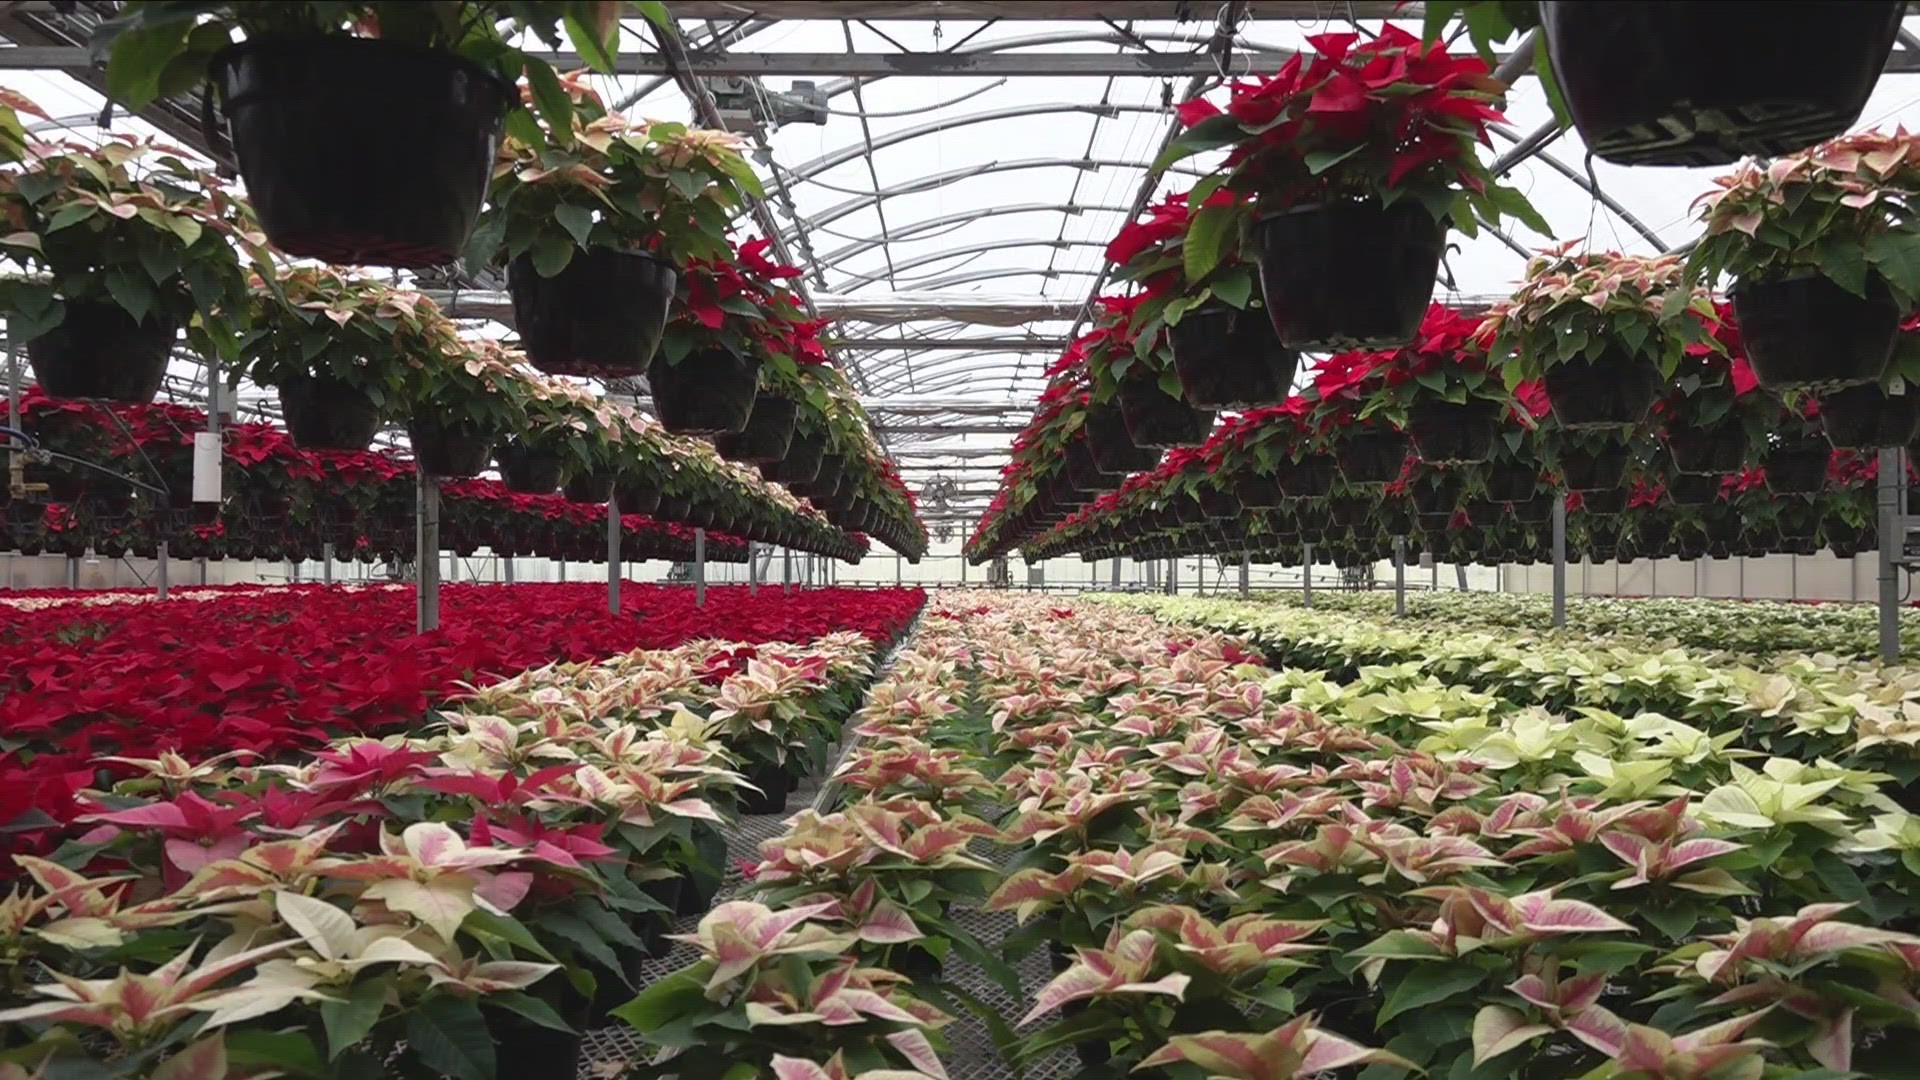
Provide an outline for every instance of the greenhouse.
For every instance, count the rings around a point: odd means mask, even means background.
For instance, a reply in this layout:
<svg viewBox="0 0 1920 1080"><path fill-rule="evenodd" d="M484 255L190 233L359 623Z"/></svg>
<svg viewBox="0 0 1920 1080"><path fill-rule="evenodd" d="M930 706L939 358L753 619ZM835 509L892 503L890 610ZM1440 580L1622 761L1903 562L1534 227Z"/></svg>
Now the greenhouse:
<svg viewBox="0 0 1920 1080"><path fill-rule="evenodd" d="M1103 1080L1827 1080L1920 1076L1920 467L1920 19L1899 0L1109 0L0 0L0 612L0 1080Z"/></svg>

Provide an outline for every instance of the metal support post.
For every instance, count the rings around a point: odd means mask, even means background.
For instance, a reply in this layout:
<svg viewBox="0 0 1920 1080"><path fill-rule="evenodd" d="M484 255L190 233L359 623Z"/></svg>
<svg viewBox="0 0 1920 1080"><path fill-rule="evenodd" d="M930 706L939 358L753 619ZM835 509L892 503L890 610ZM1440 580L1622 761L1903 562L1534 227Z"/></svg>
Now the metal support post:
<svg viewBox="0 0 1920 1080"><path fill-rule="evenodd" d="M1564 628L1566 624L1566 508L1564 495L1555 491L1551 518L1552 574L1552 626L1557 629Z"/></svg>
<svg viewBox="0 0 1920 1080"><path fill-rule="evenodd" d="M567 563L565 559L557 560L556 573L556 581L563 583L567 581Z"/></svg>
<svg viewBox="0 0 1920 1080"><path fill-rule="evenodd" d="M169 591L169 554L167 541L162 540L157 543L156 562L156 599L167 600Z"/></svg>
<svg viewBox="0 0 1920 1080"><path fill-rule="evenodd" d="M967 582L967 573L968 561L963 554L960 558L960 585L965 586Z"/></svg>
<svg viewBox="0 0 1920 1080"><path fill-rule="evenodd" d="M896 552L895 560L896 564L896 587L900 587L903 583L903 567L904 561L903 556Z"/></svg>
<svg viewBox="0 0 1920 1080"><path fill-rule="evenodd" d="M792 559L793 552L790 548L782 548L783 574L782 586L783 594L791 594L793 572Z"/></svg>
<svg viewBox="0 0 1920 1080"><path fill-rule="evenodd" d="M620 614L621 554L621 521L616 499L610 496L607 506L607 523L608 609L610 614Z"/></svg>
<svg viewBox="0 0 1920 1080"><path fill-rule="evenodd" d="M423 472L417 474L416 511L416 629L420 634L438 629L440 623L439 572L439 489L437 479Z"/></svg>
<svg viewBox="0 0 1920 1080"><path fill-rule="evenodd" d="M1455 567L1456 585L1458 590L1464 592L1469 590L1466 568L1465 564L1456 563Z"/></svg>
<svg viewBox="0 0 1920 1080"><path fill-rule="evenodd" d="M1168 595L1178 595L1178 577L1179 561L1178 557L1170 557L1168 561L1167 590Z"/></svg>
<svg viewBox="0 0 1920 1080"><path fill-rule="evenodd" d="M514 561L512 557L501 557L500 561L504 584L512 584L515 582L515 574Z"/></svg>
<svg viewBox="0 0 1920 1080"><path fill-rule="evenodd" d="M1407 541L1405 536L1395 536L1393 540L1393 561L1395 580L1395 617L1406 617L1406 587L1405 576Z"/></svg>
<svg viewBox="0 0 1920 1080"><path fill-rule="evenodd" d="M208 584L208 560L204 557L196 558L197 585L204 586Z"/></svg>
<svg viewBox="0 0 1920 1080"><path fill-rule="evenodd" d="M1241 599L1248 599L1250 595L1250 553L1242 551L1239 569L1239 595Z"/></svg>
<svg viewBox="0 0 1920 1080"><path fill-rule="evenodd" d="M323 582L329 585L333 584L333 566L335 559L334 544L330 541L322 543Z"/></svg>
<svg viewBox="0 0 1920 1080"><path fill-rule="evenodd" d="M287 562L287 579L292 583L296 584L300 582L300 564L298 560L290 559Z"/></svg>
<svg viewBox="0 0 1920 1080"><path fill-rule="evenodd" d="M757 596L760 572L757 547L754 541L749 541L747 550L748 556L750 596Z"/></svg>
<svg viewBox="0 0 1920 1080"><path fill-rule="evenodd" d="M68 589L79 589L79 557L69 555L66 559L65 584Z"/></svg>
<svg viewBox="0 0 1920 1080"><path fill-rule="evenodd" d="M1313 608L1312 589L1312 569L1314 562L1314 546L1311 542L1303 544L1302 582L1303 602L1305 607Z"/></svg>
<svg viewBox="0 0 1920 1080"><path fill-rule="evenodd" d="M695 607L704 607L706 595L706 532L704 528L696 527L694 541L694 567Z"/></svg>
<svg viewBox="0 0 1920 1080"><path fill-rule="evenodd" d="M1116 591L1120 588L1122 581L1122 560L1118 555L1112 560L1111 581L1112 588Z"/></svg>
<svg viewBox="0 0 1920 1080"><path fill-rule="evenodd" d="M1899 615L1900 596L1898 559L1904 552L1905 531L1901 503L1905 478L1905 451L1901 446L1879 450L1877 488L1879 517L1879 656L1884 663L1894 663L1900 658Z"/></svg>

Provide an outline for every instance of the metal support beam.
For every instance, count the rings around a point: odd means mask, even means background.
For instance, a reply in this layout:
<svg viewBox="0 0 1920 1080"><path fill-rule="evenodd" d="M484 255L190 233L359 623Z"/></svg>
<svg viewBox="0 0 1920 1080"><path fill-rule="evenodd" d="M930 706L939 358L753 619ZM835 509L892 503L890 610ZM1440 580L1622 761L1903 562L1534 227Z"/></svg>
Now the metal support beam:
<svg viewBox="0 0 1920 1080"><path fill-rule="evenodd" d="M1112 560L1111 579L1111 585L1116 592L1120 587L1122 582L1122 561L1121 557L1117 556Z"/></svg>
<svg viewBox="0 0 1920 1080"><path fill-rule="evenodd" d="M749 574L749 584L750 596L757 597L760 574L760 568L758 554L758 546L754 541L749 541L747 547Z"/></svg>
<svg viewBox="0 0 1920 1080"><path fill-rule="evenodd" d="M973 337L888 339L884 338L843 338L830 341L835 347L851 351L901 352L951 350L976 350L982 352L1019 353L1042 353L1059 352L1069 343L1067 338L1050 336L1046 337ZM1018 246L1054 246L1052 241L1020 241ZM940 252L938 257L948 257L968 253L959 249Z"/></svg>
<svg viewBox="0 0 1920 1080"><path fill-rule="evenodd" d="M607 547L608 583L607 596L609 613L615 615L620 614L621 600L621 550L622 526L616 498L610 497L607 504Z"/></svg>
<svg viewBox="0 0 1920 1080"><path fill-rule="evenodd" d="M1878 458L1877 496L1879 528L1879 574L1878 578L1879 656L1883 663L1897 663L1900 653L1899 622L1900 591L1898 558L1903 554L1905 535L1901 505L1905 476L1905 453L1903 447L1881 448Z"/></svg>
<svg viewBox="0 0 1920 1080"><path fill-rule="evenodd" d="M1302 581L1302 588L1304 607L1313 608L1312 583L1312 570L1314 563L1314 545L1306 542L1303 546Z"/></svg>
<svg viewBox="0 0 1920 1080"><path fill-rule="evenodd" d="M782 548L782 560L783 564L782 587L783 594L791 594L793 571L792 559L793 553L790 548Z"/></svg>
<svg viewBox="0 0 1920 1080"><path fill-rule="evenodd" d="M694 558L693 567L696 608L704 608L706 596L706 529L696 526L694 541Z"/></svg>
<svg viewBox="0 0 1920 1080"><path fill-rule="evenodd" d="M330 585L333 583L333 567L335 556L334 542L327 541L322 543L323 583Z"/></svg>
<svg viewBox="0 0 1920 1080"><path fill-rule="evenodd" d="M416 632L425 633L438 629L440 624L440 569L438 560L440 516L438 479L419 471L416 484Z"/></svg>
<svg viewBox="0 0 1920 1080"><path fill-rule="evenodd" d="M1394 536L1393 541L1393 562L1395 577L1395 617L1406 617L1406 584L1405 579L1407 540L1405 536Z"/></svg>
<svg viewBox="0 0 1920 1080"><path fill-rule="evenodd" d="M169 556L168 543L165 539L157 542L156 561L156 597L160 600L167 600L169 592Z"/></svg>
<svg viewBox="0 0 1920 1080"><path fill-rule="evenodd" d="M499 560L504 584L515 584L515 572L514 559L509 556L501 556Z"/></svg>
<svg viewBox="0 0 1920 1080"><path fill-rule="evenodd" d="M1566 625L1566 509L1564 493L1555 490L1551 517L1552 593L1552 612L1551 625L1556 629L1564 629Z"/></svg>
<svg viewBox="0 0 1920 1080"><path fill-rule="evenodd" d="M1239 597L1244 600L1250 597L1250 554L1242 551L1239 567Z"/></svg>

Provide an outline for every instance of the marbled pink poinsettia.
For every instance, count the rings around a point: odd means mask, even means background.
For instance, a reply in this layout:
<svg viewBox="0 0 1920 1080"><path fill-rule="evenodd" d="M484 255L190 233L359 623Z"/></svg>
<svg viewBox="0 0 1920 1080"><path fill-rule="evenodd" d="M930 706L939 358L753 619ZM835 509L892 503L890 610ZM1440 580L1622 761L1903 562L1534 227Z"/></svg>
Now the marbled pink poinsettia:
<svg viewBox="0 0 1920 1080"><path fill-rule="evenodd" d="M1218 1031L1173 1036L1168 1043L1140 1062L1138 1069L1191 1063L1209 1076L1238 1080L1288 1080L1361 1064L1381 1064L1411 1068L1410 1063L1389 1052L1365 1047L1316 1026L1312 1014L1304 1014L1265 1034Z"/></svg>
<svg viewBox="0 0 1920 1080"><path fill-rule="evenodd" d="M1327 948L1304 941L1325 926L1325 921L1279 920L1256 914L1241 915L1216 924L1191 907L1157 904L1127 918L1125 927L1158 930L1168 935L1173 947L1209 969L1230 979L1295 956Z"/></svg>
<svg viewBox="0 0 1920 1080"><path fill-rule="evenodd" d="M1076 961L1039 991L1034 1006L1019 1022L1023 1026L1044 1014L1069 1003L1111 995L1142 994L1170 996L1177 1000L1183 999L1190 977L1181 973L1172 973L1156 979L1149 979L1160 945L1159 937L1149 929L1128 930L1115 927L1104 949L1078 948Z"/></svg>

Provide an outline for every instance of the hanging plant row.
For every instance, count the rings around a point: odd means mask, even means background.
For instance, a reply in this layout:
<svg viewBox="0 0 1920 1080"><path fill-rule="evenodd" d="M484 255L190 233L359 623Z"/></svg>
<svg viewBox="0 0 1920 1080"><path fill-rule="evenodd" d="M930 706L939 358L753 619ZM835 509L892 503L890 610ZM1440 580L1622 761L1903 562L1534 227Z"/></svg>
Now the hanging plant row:
<svg viewBox="0 0 1920 1080"><path fill-rule="evenodd" d="M1845 557L1875 547L1872 450L1912 443L1920 423L1920 321L1907 273L1920 233L1907 201L1920 192L1914 136L1865 132L1726 177L1700 207L1708 234L1690 255L1633 256L1553 246L1529 261L1519 290L1484 313L1429 306L1409 340L1391 347L1336 352L1296 377L1290 356L1277 362L1300 391L1221 403L1241 410L1215 428L1179 369L1180 328L1193 312L1252 299L1230 238L1200 275L1191 257L1211 212L1241 213L1244 201L1224 186L1171 199L1122 231L1107 252L1137 291L1101 298L1092 329L1064 353L966 554L979 563L1023 549L1027 558L1207 555L1298 563L1309 557L1357 566L1392 557L1391 537L1407 538L1406 554L1491 564L1542 560L1555 498L1572 511L1569 553L1601 560L1830 550ZM1715 301L1711 288L1726 276L1755 281L1824 281L1834 303L1816 310L1791 299ZM1249 343L1233 354L1242 360L1280 354ZM1260 374L1243 368L1240 386L1260 385Z"/></svg>

